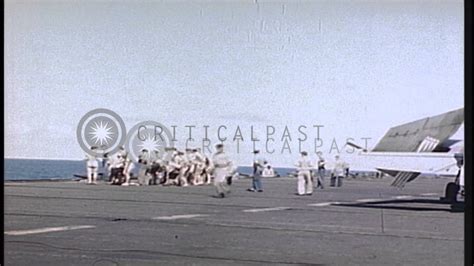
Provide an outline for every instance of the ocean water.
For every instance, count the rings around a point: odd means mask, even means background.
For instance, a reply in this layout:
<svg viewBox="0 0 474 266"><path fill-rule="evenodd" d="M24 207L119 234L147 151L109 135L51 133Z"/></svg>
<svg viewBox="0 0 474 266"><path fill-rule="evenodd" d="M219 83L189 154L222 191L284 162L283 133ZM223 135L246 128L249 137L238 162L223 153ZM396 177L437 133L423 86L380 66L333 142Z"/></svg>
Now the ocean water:
<svg viewBox="0 0 474 266"><path fill-rule="evenodd" d="M4 172L4 180L13 181L49 180L69 180L78 179L73 175L86 175L86 165L85 161L59 160L22 159L6 159L5 157L4 162L5 167ZM275 171L284 177L295 170L291 168L275 168ZM249 175L252 173L252 167L242 166L238 168L238 172L242 174ZM106 172L104 168L100 166L99 173L104 173ZM138 172L138 166L134 169Z"/></svg>
<svg viewBox="0 0 474 266"><path fill-rule="evenodd" d="M4 180L42 180L73 179L75 174L86 174L85 161L48 160L26 159L4 159Z"/></svg>

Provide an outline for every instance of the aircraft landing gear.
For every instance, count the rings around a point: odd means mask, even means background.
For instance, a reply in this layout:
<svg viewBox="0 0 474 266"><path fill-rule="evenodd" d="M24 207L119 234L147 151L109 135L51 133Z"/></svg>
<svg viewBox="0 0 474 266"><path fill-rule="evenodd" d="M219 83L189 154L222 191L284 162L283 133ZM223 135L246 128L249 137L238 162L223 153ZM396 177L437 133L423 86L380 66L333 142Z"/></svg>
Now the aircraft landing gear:
<svg viewBox="0 0 474 266"><path fill-rule="evenodd" d="M453 182L451 182L447 184L445 190L445 196L439 199L442 201L452 203L456 203L457 201L457 196L460 189L460 186Z"/></svg>

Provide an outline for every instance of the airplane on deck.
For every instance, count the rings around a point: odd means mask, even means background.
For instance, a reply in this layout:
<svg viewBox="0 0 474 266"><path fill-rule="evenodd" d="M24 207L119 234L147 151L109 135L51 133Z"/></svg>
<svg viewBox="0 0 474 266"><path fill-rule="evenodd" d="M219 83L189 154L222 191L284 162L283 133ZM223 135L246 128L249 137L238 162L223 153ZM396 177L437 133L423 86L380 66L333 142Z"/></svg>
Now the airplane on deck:
<svg viewBox="0 0 474 266"><path fill-rule="evenodd" d="M464 183L463 159L464 154L464 108L434 116L421 119L390 128L384 136L370 152L360 146L350 142L346 144L359 150L360 163L353 168L373 169L389 175L395 178L391 185L395 187L402 188L408 183L420 176L449 177L454 178L453 182L449 182L445 189L445 197L441 199L455 203L459 191L463 189ZM454 135L458 135L463 139L452 139Z"/></svg>

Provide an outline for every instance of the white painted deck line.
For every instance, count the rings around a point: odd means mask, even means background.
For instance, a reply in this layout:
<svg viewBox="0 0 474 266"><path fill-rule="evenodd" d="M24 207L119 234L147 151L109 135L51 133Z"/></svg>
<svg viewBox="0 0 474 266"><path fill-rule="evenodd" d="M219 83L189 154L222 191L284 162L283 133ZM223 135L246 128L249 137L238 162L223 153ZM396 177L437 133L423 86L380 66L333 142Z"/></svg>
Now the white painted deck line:
<svg viewBox="0 0 474 266"><path fill-rule="evenodd" d="M393 197L395 199L408 199L413 198L413 196L405 195L402 195Z"/></svg>
<svg viewBox="0 0 474 266"><path fill-rule="evenodd" d="M187 219L199 217L205 217L209 215L199 214L187 214L185 215L180 215L164 216L154 217L151 219L158 220L172 220L183 219Z"/></svg>
<svg viewBox="0 0 474 266"><path fill-rule="evenodd" d="M87 229L94 228L97 226L87 225L76 225L78 226L73 226L53 227L41 228L37 229L23 230L17 230L7 231L3 233L6 235L14 235L16 236L33 234L48 233L53 232L66 231L70 230Z"/></svg>
<svg viewBox="0 0 474 266"><path fill-rule="evenodd" d="M324 202L320 203L309 204L306 206L312 206L319 207L328 206L340 204L342 202Z"/></svg>
<svg viewBox="0 0 474 266"><path fill-rule="evenodd" d="M423 196L439 196L439 194L437 193L424 193L419 195Z"/></svg>
<svg viewBox="0 0 474 266"><path fill-rule="evenodd" d="M289 207L276 207L272 208L265 208L249 209L243 210L243 212L249 212L253 213L260 212L273 211L286 210L291 208Z"/></svg>
<svg viewBox="0 0 474 266"><path fill-rule="evenodd" d="M355 201L358 202L363 202L361 203L368 202L376 202L384 200L385 199L377 199L371 198L373 199L368 198L370 199L359 199Z"/></svg>

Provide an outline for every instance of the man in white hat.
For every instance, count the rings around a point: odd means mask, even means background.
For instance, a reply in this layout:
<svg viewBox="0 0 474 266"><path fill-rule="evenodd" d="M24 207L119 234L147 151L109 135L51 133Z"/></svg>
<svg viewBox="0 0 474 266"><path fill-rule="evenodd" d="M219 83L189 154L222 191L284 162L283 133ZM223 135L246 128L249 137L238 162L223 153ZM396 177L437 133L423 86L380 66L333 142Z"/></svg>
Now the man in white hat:
<svg viewBox="0 0 474 266"><path fill-rule="evenodd" d="M204 184L204 174L203 176L205 165L205 159L203 155L201 153L199 149L196 148L192 150L194 157L193 155L194 172L192 173L194 177L194 185L200 185Z"/></svg>
<svg viewBox="0 0 474 266"><path fill-rule="evenodd" d="M316 188L319 188L324 189L324 183L325 171L326 171L325 167L326 163L322 153L323 152L319 151L317 153L318 158L317 163L317 175L316 173L317 183Z"/></svg>
<svg viewBox="0 0 474 266"><path fill-rule="evenodd" d="M227 183L227 178L231 173L233 166L232 162L225 153L223 144L216 144L216 153L212 156L212 160L214 167L214 185L217 191L217 198L225 198L226 194L230 193L230 189Z"/></svg>
<svg viewBox="0 0 474 266"><path fill-rule="evenodd" d="M307 156L307 152L303 151L300 158L295 165L296 165L297 169L298 177L297 194L301 196L304 195L312 195L313 190L313 186L311 178L311 173L310 173L312 166L310 159Z"/></svg>
<svg viewBox="0 0 474 266"><path fill-rule="evenodd" d="M124 152L118 151L113 157L113 159L110 166L111 170L111 178L110 182L115 185L120 184L124 170L125 163L125 159L123 153Z"/></svg>
<svg viewBox="0 0 474 266"><path fill-rule="evenodd" d="M253 167L252 183L252 187L248 189L248 191L255 192L255 191L262 192L263 192L263 188L262 186L261 179L262 173L264 169L264 164L265 160L260 156L259 157L260 150L256 150L252 153L254 154Z"/></svg>
<svg viewBox="0 0 474 266"><path fill-rule="evenodd" d="M333 186L341 187L342 185L342 178L344 177L345 173L346 164L345 163L340 157L341 156L337 155L335 157L334 167L331 176L331 182L330 186L335 187Z"/></svg>
<svg viewBox="0 0 474 266"><path fill-rule="evenodd" d="M125 177L125 182L120 185L124 186L129 186L132 173L135 167L133 160L129 157L131 156L127 156L125 159L125 161L123 173Z"/></svg>
<svg viewBox="0 0 474 266"><path fill-rule="evenodd" d="M264 169L262 173L262 177L265 178L271 177L275 177L275 172L271 165L267 163L265 164L264 165Z"/></svg>
<svg viewBox="0 0 474 266"><path fill-rule="evenodd" d="M455 157L457 161L457 167L459 168L456 179L455 183L459 185L459 193L463 196L465 196L465 192L464 188L465 184L464 165L464 156L462 155L457 155Z"/></svg>
<svg viewBox="0 0 474 266"><path fill-rule="evenodd" d="M141 185L148 185L149 183L149 177L150 161L150 157L149 152L147 149L143 149L142 148L141 153L138 157L138 162L140 166L139 169L138 180L138 184Z"/></svg>
<svg viewBox="0 0 474 266"><path fill-rule="evenodd" d="M86 162L87 168L87 184L96 184L98 174L99 160L95 155L93 155L87 154L86 156L87 164ZM90 148L93 153L98 148L94 146Z"/></svg>

